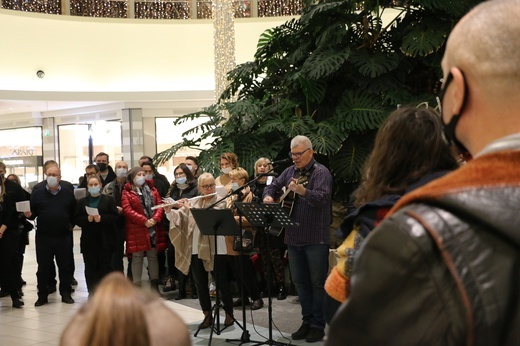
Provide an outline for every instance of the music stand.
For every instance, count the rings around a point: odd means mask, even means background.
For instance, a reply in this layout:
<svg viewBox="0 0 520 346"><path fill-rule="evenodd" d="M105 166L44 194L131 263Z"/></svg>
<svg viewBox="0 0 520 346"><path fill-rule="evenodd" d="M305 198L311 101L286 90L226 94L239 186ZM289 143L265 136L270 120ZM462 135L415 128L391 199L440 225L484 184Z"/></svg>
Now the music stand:
<svg viewBox="0 0 520 346"><path fill-rule="evenodd" d="M281 207L277 204L267 204L245 203L235 202L235 205L250 223L253 227L265 227L267 231L266 251L267 250L266 258L268 265L267 281L268 299L268 309L269 337L266 341L257 343L254 345L261 345L265 344L270 345L279 345L284 346L289 344L281 342L275 341L272 338L272 308L271 285L271 270L270 255L269 232L271 226L280 227L292 226L297 225Z"/></svg>
<svg viewBox="0 0 520 346"><path fill-rule="evenodd" d="M193 208L191 212L196 223L200 231L203 235L214 236L215 251L214 256L214 267L216 290L216 294L215 303L212 308L213 314L213 320L216 321L216 331L215 328L215 324L212 326L208 345L211 345L213 332L214 332L218 335L228 327L225 327L220 331L219 313L220 303L218 278L217 261L218 250L217 247L217 236L237 236L241 234L241 230L236 223L232 211L229 209L197 209ZM241 328L242 327L235 318L234 322ZM194 335L196 337L200 329L200 325L199 327Z"/></svg>

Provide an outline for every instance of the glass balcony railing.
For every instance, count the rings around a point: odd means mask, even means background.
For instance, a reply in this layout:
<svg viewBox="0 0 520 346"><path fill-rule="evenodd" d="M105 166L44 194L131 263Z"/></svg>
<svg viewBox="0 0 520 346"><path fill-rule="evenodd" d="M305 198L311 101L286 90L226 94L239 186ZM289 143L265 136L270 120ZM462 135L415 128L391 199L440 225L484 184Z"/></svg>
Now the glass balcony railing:
<svg viewBox="0 0 520 346"><path fill-rule="evenodd" d="M212 1L207 0L103 0L1 0L0 8L21 11L63 15L112 18L162 19L211 19L213 14ZM300 15L304 0L254 0L252 1L233 1L235 12L235 18L289 16Z"/></svg>

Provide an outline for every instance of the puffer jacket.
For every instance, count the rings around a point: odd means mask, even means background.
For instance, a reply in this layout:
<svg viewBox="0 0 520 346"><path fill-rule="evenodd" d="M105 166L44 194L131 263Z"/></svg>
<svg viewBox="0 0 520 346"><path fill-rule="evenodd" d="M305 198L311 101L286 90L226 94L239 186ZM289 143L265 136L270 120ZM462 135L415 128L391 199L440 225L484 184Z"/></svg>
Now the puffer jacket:
<svg viewBox="0 0 520 346"><path fill-rule="evenodd" d="M148 219L145 214L144 209L139 196L132 188L131 183L126 183L123 190L121 202L125 218L126 242L126 252L131 253L150 250L152 246L148 230L145 224ZM165 231L161 221L164 214L164 208L159 208L154 211L152 218L156 221L155 229L156 233L156 251L161 252L165 250L167 245ZM155 188L152 180L146 180L146 183L152 191L154 198L154 204L157 205L162 203L161 197Z"/></svg>
<svg viewBox="0 0 520 346"><path fill-rule="evenodd" d="M520 301L518 297L520 287L520 151L505 151L481 156L454 172L423 187L402 198L380 225L371 233L362 246L351 277L351 295L338 311L331 324L326 345L520 345Z"/></svg>

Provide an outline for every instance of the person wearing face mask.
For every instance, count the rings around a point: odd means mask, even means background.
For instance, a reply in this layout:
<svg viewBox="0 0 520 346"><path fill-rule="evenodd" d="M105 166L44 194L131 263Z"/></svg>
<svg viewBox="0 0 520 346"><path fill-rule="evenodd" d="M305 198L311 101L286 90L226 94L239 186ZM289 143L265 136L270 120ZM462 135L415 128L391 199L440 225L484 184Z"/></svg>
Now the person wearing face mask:
<svg viewBox="0 0 520 346"><path fill-rule="evenodd" d="M112 271L112 256L115 247L116 233L115 225L119 216L114 198L101 194L102 181L100 177L94 175L89 177L87 182L88 196L78 201L75 214L75 223L82 228L80 246L84 261L85 267L85 278L89 294L93 293L96 287L103 277ZM86 207L97 209L97 215L91 215L87 212Z"/></svg>
<svg viewBox="0 0 520 346"><path fill-rule="evenodd" d="M48 293L52 293L56 292L57 288L56 271L56 267L54 263L53 263L49 271L49 276ZM47 160L43 166L43 174L46 175L47 173L47 169L53 166L59 168L59 166L57 162L53 160ZM69 190L74 193L74 187L71 183L60 178L59 183L61 187ZM72 272L74 275L75 267L73 249L73 237L71 236L70 238L71 256L70 260L72 269ZM47 180L43 180L35 185L32 189L32 193L38 190L47 186ZM77 285L77 281L73 276L71 280L73 285ZM72 293L74 291L71 287Z"/></svg>
<svg viewBox="0 0 520 346"><path fill-rule="evenodd" d="M116 179L104 186L102 192L105 195L111 196L115 201L119 217L115 223L116 233L114 251L112 257L112 266L113 270L124 272L124 265L123 261L124 253L125 229L125 221L121 201L122 191L125 184L128 171L128 164L123 161L118 161L115 166ZM127 275L131 279L131 257L128 257L129 262L128 266Z"/></svg>
<svg viewBox="0 0 520 346"><path fill-rule="evenodd" d="M127 182L124 186L121 201L123 212L125 219L126 241L126 252L132 255L132 274L134 284L140 286L142 278L143 260L145 254L148 260L148 271L152 287L159 292L158 284L159 272L157 254L166 250L166 236L162 221L164 213L164 208L151 209L156 205L162 204L162 199L154 186L152 181L146 179L144 169L140 167L136 167L131 169L127 176Z"/></svg>
<svg viewBox="0 0 520 346"><path fill-rule="evenodd" d="M87 166L86 165L85 172L83 179L78 186L78 188L83 188L87 189L88 178L95 175L100 177L100 169L98 165L94 164L91 164Z"/></svg>
<svg viewBox="0 0 520 346"><path fill-rule="evenodd" d="M193 156L187 156L184 163L193 174L194 177L197 178L201 175L202 172L201 171L199 168L199 163L197 158Z"/></svg>
<svg viewBox="0 0 520 346"><path fill-rule="evenodd" d="M161 197L165 197L167 192L170 185L169 181L165 178L165 176L163 180L159 175L154 164L150 161L144 161L140 166L145 170L145 176L147 180L153 180L155 186Z"/></svg>
<svg viewBox="0 0 520 346"><path fill-rule="evenodd" d="M174 171L175 180L171 185L167 193L167 197L169 197L176 201L180 200L184 198L188 199L197 196L199 193L197 186L197 180L193 175L191 170L182 162ZM177 271L175 267L175 249L169 238L168 240L168 249L167 253L168 267L168 277L163 288L164 293L175 290L175 277L177 277L179 282L179 290L174 299L178 300L186 298L186 285L188 281L190 277L191 289L191 298L196 300L197 294L194 281L192 275L191 270L189 270L189 275L185 275L182 273ZM183 207L178 201L172 207L176 209ZM165 219L166 229L169 229L169 223L166 217Z"/></svg>
<svg viewBox="0 0 520 346"><path fill-rule="evenodd" d="M170 183L167 177L159 172L153 164L153 158L149 156L142 156L139 160L139 166L143 167L141 166L145 162L151 162L152 164L153 175L154 177L154 181L158 181L158 180L162 181L167 190L170 185Z"/></svg>
<svg viewBox="0 0 520 346"><path fill-rule="evenodd" d="M99 172L102 182L103 186L105 186L116 178L116 175L112 168L109 164L109 155L103 152L99 152L96 156L94 160L96 165L99 167Z"/></svg>
<svg viewBox="0 0 520 346"><path fill-rule="evenodd" d="M59 183L61 176L60 168L51 165L46 171L47 179L47 186L32 192L30 203L30 210L23 214L31 220L38 218L35 240L38 266L37 276L38 288L38 299L34 305L37 307L48 303L48 293L49 274L52 264L55 257L59 272L59 290L62 297L62 302L69 304L75 303L71 296L72 265L71 261L72 253L71 241L72 237L71 233L74 223L74 216L76 205L76 200L72 191L62 187Z"/></svg>
<svg viewBox="0 0 520 346"><path fill-rule="evenodd" d="M18 218L18 214L16 211L15 203L26 199L21 186L5 178L6 168L4 163L0 161L0 284L2 288L3 297L10 295L12 300L12 306L15 308L20 308L25 304L20 300L21 296L20 267L17 257L16 249L18 248L19 237Z"/></svg>
<svg viewBox="0 0 520 346"><path fill-rule="evenodd" d="M220 168L222 173L223 174L216 178L216 186L224 186L228 192L231 190L231 179L229 173L235 168L239 167L238 158L236 154L229 152L227 152L220 155L219 160Z"/></svg>

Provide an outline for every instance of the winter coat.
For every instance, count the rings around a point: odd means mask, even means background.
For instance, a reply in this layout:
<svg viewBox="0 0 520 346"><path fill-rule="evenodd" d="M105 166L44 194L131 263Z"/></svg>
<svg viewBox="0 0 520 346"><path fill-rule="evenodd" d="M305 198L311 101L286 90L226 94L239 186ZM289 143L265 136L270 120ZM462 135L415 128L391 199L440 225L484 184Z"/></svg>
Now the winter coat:
<svg viewBox="0 0 520 346"><path fill-rule="evenodd" d="M389 213L387 217L365 240L353 269L350 296L333 318L325 345L501 345L520 345L520 302L518 298L520 283L520 219L518 209L520 202L520 150L494 153L481 156L455 171L403 197Z"/></svg>
<svg viewBox="0 0 520 346"><path fill-rule="evenodd" d="M132 183L126 183L123 189L122 200L121 200L123 211L125 217L126 243L126 252L131 253L150 250L152 247L149 231L145 224L149 218L145 214L141 199L137 193L132 188ZM152 218L156 221L155 227L156 235L156 251L161 252L165 250L167 246L166 234L161 221L164 214L164 208L154 209ZM161 197L155 188L152 180L147 180L146 183L151 189L154 199L154 204L157 205L162 203Z"/></svg>

